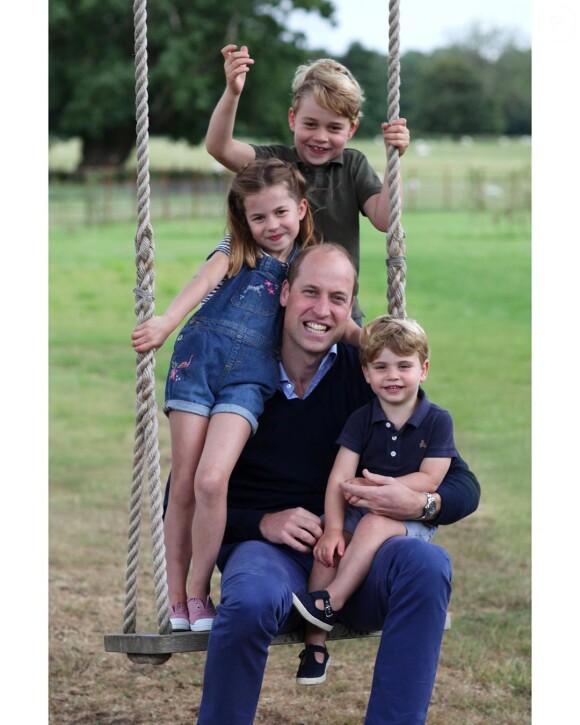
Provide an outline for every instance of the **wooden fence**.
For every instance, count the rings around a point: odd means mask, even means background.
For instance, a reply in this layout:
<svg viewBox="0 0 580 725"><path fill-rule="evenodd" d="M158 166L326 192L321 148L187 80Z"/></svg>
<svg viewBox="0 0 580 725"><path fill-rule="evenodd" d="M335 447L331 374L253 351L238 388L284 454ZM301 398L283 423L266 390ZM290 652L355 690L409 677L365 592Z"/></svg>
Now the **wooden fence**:
<svg viewBox="0 0 580 725"><path fill-rule="evenodd" d="M516 212L531 210L531 181L529 168L502 174L496 174L476 169L461 173L443 168L436 174L429 174L407 165L404 172L403 201L405 211L462 210L484 211L489 210L499 215L510 215ZM81 180L61 176L51 179L49 185L49 222L51 226L64 226L70 228L122 221L134 221L136 213L135 180L120 179L114 172L101 174L88 176ZM225 200L231 176L227 174L185 176L165 174L151 177L151 219L189 218L199 216L225 218Z"/></svg>

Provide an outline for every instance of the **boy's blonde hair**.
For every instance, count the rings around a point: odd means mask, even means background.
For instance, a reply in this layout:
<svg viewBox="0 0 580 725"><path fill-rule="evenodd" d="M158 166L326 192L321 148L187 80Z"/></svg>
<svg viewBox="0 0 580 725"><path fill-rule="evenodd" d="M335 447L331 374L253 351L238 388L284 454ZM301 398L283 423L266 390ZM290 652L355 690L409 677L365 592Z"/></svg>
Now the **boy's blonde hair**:
<svg viewBox="0 0 580 725"><path fill-rule="evenodd" d="M355 123L362 115L361 109L364 98L364 94L359 84L349 70L343 65L332 59L323 58L297 68L292 85L293 96L292 109L297 113L302 98L311 92L315 101L322 107L348 119L351 124Z"/></svg>
<svg viewBox="0 0 580 725"><path fill-rule="evenodd" d="M397 355L403 357L417 353L422 366L429 357L429 346L424 330L415 320L406 318L395 318L387 315L378 317L368 323L363 327L359 349L360 363L365 366L373 362L381 353L383 349L387 348Z"/></svg>
<svg viewBox="0 0 580 725"><path fill-rule="evenodd" d="M251 232L245 213L245 200L247 196L253 195L273 186L280 185L285 186L291 198L298 204L307 197L307 184L301 173L294 167L279 159L271 158L262 160L257 160L247 164L237 173L232 181L227 200L227 208L228 226L231 234L229 266L227 276L232 277L238 274L244 262L251 268L255 268L257 260L263 256ZM308 205L305 216L300 222L299 234L296 243L301 249L320 242L315 231L311 210Z"/></svg>

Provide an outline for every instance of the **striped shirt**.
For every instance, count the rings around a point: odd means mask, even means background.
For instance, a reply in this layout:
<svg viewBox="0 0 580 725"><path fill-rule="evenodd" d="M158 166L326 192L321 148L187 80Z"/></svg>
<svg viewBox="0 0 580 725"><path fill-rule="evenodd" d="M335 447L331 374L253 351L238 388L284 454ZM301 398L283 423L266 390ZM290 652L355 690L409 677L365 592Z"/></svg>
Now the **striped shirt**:
<svg viewBox="0 0 580 725"><path fill-rule="evenodd" d="M206 261L210 259L216 252L221 252L225 254L229 257L230 255L230 244L231 236L228 235L217 245L207 257ZM228 278L227 276L224 276L214 288L201 302L199 306L201 307L212 298L215 294L223 285Z"/></svg>

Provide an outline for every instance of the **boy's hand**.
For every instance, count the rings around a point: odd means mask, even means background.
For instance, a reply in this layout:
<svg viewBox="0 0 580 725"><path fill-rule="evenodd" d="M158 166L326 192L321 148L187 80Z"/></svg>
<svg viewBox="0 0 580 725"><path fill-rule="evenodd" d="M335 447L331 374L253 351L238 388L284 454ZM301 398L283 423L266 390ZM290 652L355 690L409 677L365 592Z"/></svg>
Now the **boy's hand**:
<svg viewBox="0 0 580 725"><path fill-rule="evenodd" d="M250 58L247 46L242 46L237 50L238 46L231 44L227 44L221 51L224 61L224 67L227 85L232 94L237 96L241 94L245 83L247 73L255 61Z"/></svg>
<svg viewBox="0 0 580 725"><path fill-rule="evenodd" d="M147 352L152 349L160 348L174 328L169 324L163 316L156 316L136 326L131 336L131 343L136 352L143 353Z"/></svg>
<svg viewBox="0 0 580 725"><path fill-rule="evenodd" d="M383 138L386 146L391 145L398 148L400 157L404 154L410 143L410 133L406 126L406 119L396 119L389 124L385 122L382 125Z"/></svg>
<svg viewBox="0 0 580 725"><path fill-rule="evenodd" d="M344 534L342 530L336 530L330 529L324 531L313 550L314 557L325 566L329 567L333 567L337 565L339 559L344 555L346 544Z"/></svg>

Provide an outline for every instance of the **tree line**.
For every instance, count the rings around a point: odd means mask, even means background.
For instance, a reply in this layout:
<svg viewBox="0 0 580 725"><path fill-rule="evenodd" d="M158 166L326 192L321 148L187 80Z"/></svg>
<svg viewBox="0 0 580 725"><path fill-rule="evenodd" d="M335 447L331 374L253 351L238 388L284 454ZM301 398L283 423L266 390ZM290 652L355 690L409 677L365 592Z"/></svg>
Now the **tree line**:
<svg viewBox="0 0 580 725"><path fill-rule="evenodd" d="M291 143L287 122L291 80L297 64L328 55L321 38L320 49L307 48L304 33L286 28L287 13L300 7L332 21L334 10L331 0L177 0L157 0L147 8L150 133L198 143L204 138L211 113L225 84L220 48L227 43L247 44L256 60L241 100L236 127L236 135ZM125 0L51 0L49 7L49 132L52 139L79 137L82 141L82 168L123 164L135 146L135 107L133 5ZM454 136L488 134L531 134L531 50L518 48L513 39L498 30L483 34L476 28L462 40L429 53L408 52L401 55L401 116L406 117L413 134L442 134ZM343 57L336 57L355 74L365 93L364 115L358 136L375 136L386 114L388 29L385 29L385 54L380 54L354 42Z"/></svg>

